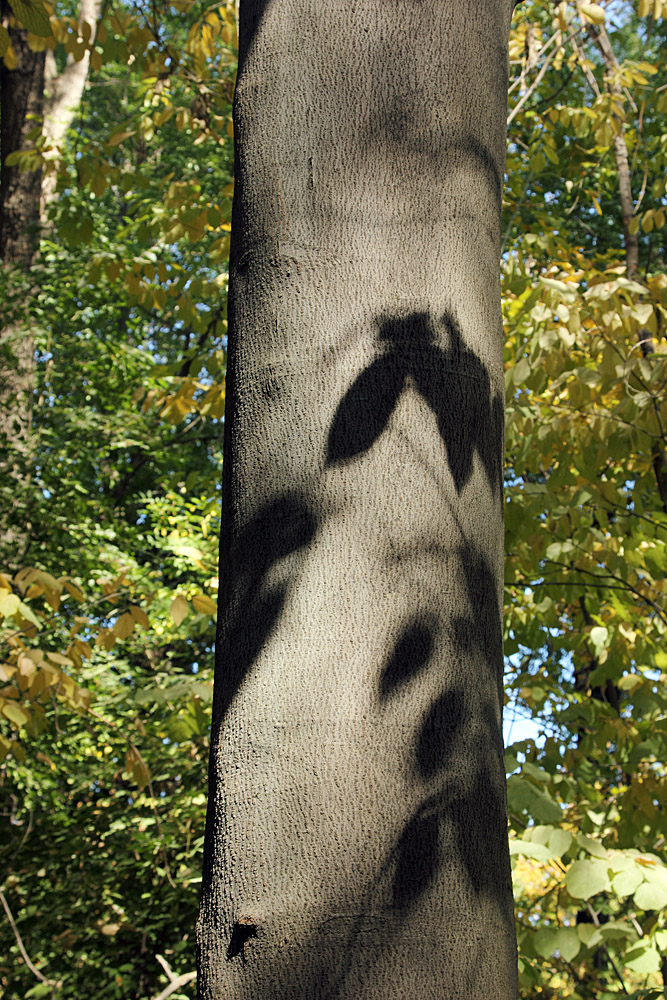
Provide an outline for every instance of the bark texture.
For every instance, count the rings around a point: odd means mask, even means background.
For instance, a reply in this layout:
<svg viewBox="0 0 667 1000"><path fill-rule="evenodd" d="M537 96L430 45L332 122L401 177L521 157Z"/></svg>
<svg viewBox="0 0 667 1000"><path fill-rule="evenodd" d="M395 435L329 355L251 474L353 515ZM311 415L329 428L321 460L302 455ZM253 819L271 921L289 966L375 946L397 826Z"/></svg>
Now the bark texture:
<svg viewBox="0 0 667 1000"><path fill-rule="evenodd" d="M10 153L31 148L29 134L42 124L45 52L34 53L29 47L25 28L11 26L9 5L0 1L3 22L8 29L17 60L16 68L10 70L0 60L0 260L6 272L16 272L20 289L20 274L27 274L35 259L39 242L41 171L26 171L5 162ZM7 302L0 304L0 511L0 565L5 570L18 569L30 529L19 511L24 511L30 476L30 439L34 374L34 347L29 328L25 323L21 298L18 293ZM6 287L11 287L11 276Z"/></svg>
<svg viewBox="0 0 667 1000"><path fill-rule="evenodd" d="M236 182L230 274L230 332L221 549L221 589L204 881L198 931L200 996L209 1000L404 1000L514 1000L516 958L507 834L502 736L502 445L504 392L499 280L500 200L504 165L508 36L513 0L326 0L241 0L239 75L235 102Z"/></svg>
<svg viewBox="0 0 667 1000"><path fill-rule="evenodd" d="M11 27L9 19L12 9L2 0L0 7L17 59L17 68L9 69L0 61L0 145L1 149L0 172L0 257L3 262L30 267L39 241L39 209L42 172L21 170L17 165L9 166L6 161L8 155L17 150L30 148L29 133L42 123L45 52L32 52L28 45L28 33L23 27Z"/></svg>

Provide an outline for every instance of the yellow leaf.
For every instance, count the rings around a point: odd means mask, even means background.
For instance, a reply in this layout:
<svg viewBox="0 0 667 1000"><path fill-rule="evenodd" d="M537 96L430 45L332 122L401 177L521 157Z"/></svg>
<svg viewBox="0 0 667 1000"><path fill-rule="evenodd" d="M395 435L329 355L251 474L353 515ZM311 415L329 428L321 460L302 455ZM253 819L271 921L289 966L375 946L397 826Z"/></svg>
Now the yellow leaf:
<svg viewBox="0 0 667 1000"><path fill-rule="evenodd" d="M200 613L205 614L215 615L217 611L217 604L210 597L200 594L192 597L192 604L195 610Z"/></svg>
<svg viewBox="0 0 667 1000"><path fill-rule="evenodd" d="M13 723L18 726L23 726L29 721L29 717L14 701L8 701L3 705L2 710L3 714Z"/></svg>
<svg viewBox="0 0 667 1000"><path fill-rule="evenodd" d="M150 628L150 623L148 617L143 609L137 606L132 605L129 609L131 615L138 624L145 628Z"/></svg>
<svg viewBox="0 0 667 1000"><path fill-rule="evenodd" d="M112 632L118 639L127 639L131 634L134 628L135 620L130 613L123 613L113 625Z"/></svg>
<svg viewBox="0 0 667 1000"><path fill-rule="evenodd" d="M125 770L134 780L141 790L150 782L150 772L141 755L132 743L128 750L126 761Z"/></svg>
<svg viewBox="0 0 667 1000"><path fill-rule="evenodd" d="M77 585L70 581L66 580L64 583L64 586L68 593L78 601L85 601L85 596L81 589Z"/></svg>
<svg viewBox="0 0 667 1000"><path fill-rule="evenodd" d="M47 652L46 655L48 659L57 664L64 666L73 666L73 661L69 658L59 653L55 652Z"/></svg>
<svg viewBox="0 0 667 1000"><path fill-rule="evenodd" d="M0 593L0 614L4 617L9 617L15 614L18 610L21 602L18 596L3 589Z"/></svg>
<svg viewBox="0 0 667 1000"><path fill-rule="evenodd" d="M79 639L75 639L75 647L77 651L81 656L85 656L88 658L90 658L92 654L92 648L90 644L86 641Z"/></svg>
<svg viewBox="0 0 667 1000"><path fill-rule="evenodd" d="M179 595L172 600L169 611L170 615L177 626L182 622L189 612L189 607L187 602L183 597Z"/></svg>
<svg viewBox="0 0 667 1000"><path fill-rule="evenodd" d="M127 131L123 131L116 133L109 138L106 142L106 146L116 146L120 144L125 140L135 134L135 130L129 130Z"/></svg>
<svg viewBox="0 0 667 1000"><path fill-rule="evenodd" d="M653 315L653 307L651 303L637 303L633 308L630 315L637 319L641 326L645 326L649 321Z"/></svg>
<svg viewBox="0 0 667 1000"><path fill-rule="evenodd" d="M10 42L4 54L3 59L5 66L10 70L17 69L18 61L14 48Z"/></svg>
<svg viewBox="0 0 667 1000"><path fill-rule="evenodd" d="M52 35L52 31L49 20L49 16L40 0L10 0L10 6L19 21L33 34L42 37L48 37Z"/></svg>
<svg viewBox="0 0 667 1000"><path fill-rule="evenodd" d="M55 579L52 575L47 572L40 570L34 570L33 578L38 580L43 584L45 588L59 593L61 589L61 585L59 581Z"/></svg>
<svg viewBox="0 0 667 1000"><path fill-rule="evenodd" d="M36 665L30 657L24 654L20 654L18 660L18 666L19 674L23 676L30 677L37 670Z"/></svg>
<svg viewBox="0 0 667 1000"><path fill-rule="evenodd" d="M586 19L594 23L604 23L606 15L604 10L600 5L593 3L580 3L580 10Z"/></svg>

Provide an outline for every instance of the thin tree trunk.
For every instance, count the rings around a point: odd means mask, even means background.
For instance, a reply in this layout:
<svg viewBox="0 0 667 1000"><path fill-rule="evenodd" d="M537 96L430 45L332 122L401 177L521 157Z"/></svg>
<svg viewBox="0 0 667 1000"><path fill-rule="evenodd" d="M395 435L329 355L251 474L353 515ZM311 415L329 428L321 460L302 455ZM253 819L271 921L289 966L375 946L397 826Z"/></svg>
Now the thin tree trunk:
<svg viewBox="0 0 667 1000"><path fill-rule="evenodd" d="M47 157L54 165L60 156L63 141L77 114L83 95L90 67L90 52L88 48L78 62L70 55L62 72L58 73L54 54L49 49L46 59L46 102L43 133L46 141ZM79 11L79 31L88 34L89 44L94 41L103 0L80 0ZM50 169L44 176L42 187L42 217L56 196L57 173L55 169Z"/></svg>
<svg viewBox="0 0 667 1000"><path fill-rule="evenodd" d="M637 233L631 231L630 223L634 217L635 209L632 193L630 165L625 134L625 126L622 122L612 141L619 187L619 196L623 225L627 277L634 281L640 280L639 271L639 247ZM606 72L606 83L608 90L621 102L625 99L618 78L619 66L608 35L604 27L596 28L590 27L589 32L602 56ZM654 443L652 450L652 463L662 507L667 514L667 454L664 447ZM638 339L644 357L648 357L656 352L652 334L644 328L638 331ZM657 403L653 402L657 412Z"/></svg>
<svg viewBox="0 0 667 1000"><path fill-rule="evenodd" d="M507 51L512 1L374 0L244 0L241 5L239 76L235 101L236 181L230 273L230 328L221 550L221 597L203 893L198 932L200 996L208 1000L404 1000L515 1000L517 988L502 737L502 444L504 396L499 284L500 199L505 153Z"/></svg>

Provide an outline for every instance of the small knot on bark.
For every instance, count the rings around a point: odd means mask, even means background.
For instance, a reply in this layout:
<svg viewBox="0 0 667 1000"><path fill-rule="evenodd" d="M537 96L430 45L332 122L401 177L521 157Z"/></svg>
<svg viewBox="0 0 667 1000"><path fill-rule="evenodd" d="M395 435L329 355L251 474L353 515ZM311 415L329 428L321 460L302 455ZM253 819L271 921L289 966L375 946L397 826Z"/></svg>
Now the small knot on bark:
<svg viewBox="0 0 667 1000"><path fill-rule="evenodd" d="M255 919L251 917L241 917L233 926L231 937L227 952L227 959L230 960L239 955L246 961L245 946L249 939L257 936L257 925Z"/></svg>

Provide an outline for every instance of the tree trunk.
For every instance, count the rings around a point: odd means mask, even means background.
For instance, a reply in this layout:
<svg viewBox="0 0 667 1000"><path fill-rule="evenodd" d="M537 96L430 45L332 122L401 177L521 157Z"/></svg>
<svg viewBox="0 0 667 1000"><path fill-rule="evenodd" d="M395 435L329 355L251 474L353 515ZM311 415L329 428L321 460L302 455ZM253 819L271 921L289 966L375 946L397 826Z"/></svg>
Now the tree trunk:
<svg viewBox="0 0 667 1000"><path fill-rule="evenodd" d="M49 49L46 58L46 88L48 96L45 111L43 131L48 151L47 158L53 162L53 169L45 174L42 186L42 214L45 215L47 208L56 196L57 175L55 164L60 157L62 145L68 128L72 125L82 99L90 68L90 50L86 49L82 57L77 62L70 54L62 71L58 73L54 53ZM103 0L79 0L79 29L83 37L88 39L90 45L94 41Z"/></svg>
<svg viewBox="0 0 667 1000"><path fill-rule="evenodd" d="M9 294L0 312L0 511L0 569L15 570L20 563L29 528L22 517L30 478L30 435L34 373L34 345L24 308L27 275L34 261L39 242L41 171L27 171L6 163L10 153L31 148L29 134L41 124L44 82L44 51L36 53L29 48L25 28L8 26L11 9L3 1L0 5L3 23L8 27L11 41L17 60L16 68L10 69L0 60L0 258L5 275L3 283Z"/></svg>
<svg viewBox="0 0 667 1000"><path fill-rule="evenodd" d="M220 593L209 804L199 936L201 997L210 1000L404 1000L515 1000L517 987L502 740L502 444L504 391L499 283L500 201L504 159L510 0L393 0L244 0L241 5L239 74L235 101L236 179L230 276L230 321Z"/></svg>
<svg viewBox="0 0 667 1000"><path fill-rule="evenodd" d="M631 231L631 223L636 213L632 193L630 163L627 147L625 123L619 123L619 129L612 141L619 187L619 196L623 226L627 277L634 281L640 281L639 268L639 246L637 233ZM605 28L594 28L590 26L589 33L602 55L606 71L605 83L610 93L614 94L621 104L625 98L619 79L620 68ZM657 442L652 446L652 462L662 509L667 514L667 454L664 447ZM651 332L642 328L638 333L638 339L644 357L649 357L655 353L655 345ZM660 425L657 400L653 404Z"/></svg>
<svg viewBox="0 0 667 1000"><path fill-rule="evenodd" d="M31 443L32 403L35 377L34 342L25 308L26 295L33 283L30 274L39 247L40 227L45 224L47 209L56 196L55 163L50 174L6 163L11 152L28 150L34 145L29 135L41 127L52 162L58 158L66 131L73 121L82 97L89 68L89 51L77 63L70 56L62 73L58 75L54 55L49 49L34 53L29 47L27 30L18 26L9 29L12 45L17 57L17 66L10 70L0 61L0 258L6 272L15 271L15 286L24 293L11 296L0 314L0 511L0 569L15 571L24 560L30 538L29 503L31 486L32 448ZM102 0L81 0L79 22L82 31L93 40ZM8 27L11 10L5 0L0 0L3 21ZM45 100L45 85L49 93Z"/></svg>

